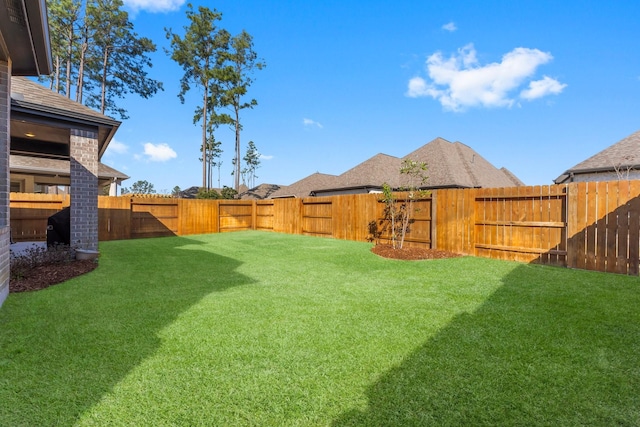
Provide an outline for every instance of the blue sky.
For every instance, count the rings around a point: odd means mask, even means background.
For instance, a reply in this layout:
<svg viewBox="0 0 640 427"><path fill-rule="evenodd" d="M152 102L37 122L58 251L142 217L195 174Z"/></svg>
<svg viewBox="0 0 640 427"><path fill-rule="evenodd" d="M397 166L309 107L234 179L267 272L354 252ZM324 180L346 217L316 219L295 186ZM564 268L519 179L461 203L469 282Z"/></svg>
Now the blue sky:
<svg viewBox="0 0 640 427"><path fill-rule="evenodd" d="M254 36L255 49L268 66L256 74L248 95L259 101L256 109L243 111L242 151L251 139L263 156L255 183L290 184L315 172L339 174L380 152L401 157L437 137L466 144L497 167L506 167L528 185L549 184L568 168L640 129L640 1L382 1L323 0L317 1L223 0L195 3L218 9L223 15L220 25L235 35L244 29ZM158 46L149 75L163 83L166 90L147 100L132 95L122 102L131 117L123 123L101 161L132 176L125 187L140 179L150 181L158 192L170 192L174 186L185 188L202 183L199 153L201 130L192 121L194 109L199 105L200 93L192 91L183 105L177 97L182 70L166 54L165 26L180 34L186 24L186 3L180 0L124 0L138 34L153 39ZM216 138L224 143L220 184L232 186L231 163L235 143L232 130L220 129Z"/></svg>

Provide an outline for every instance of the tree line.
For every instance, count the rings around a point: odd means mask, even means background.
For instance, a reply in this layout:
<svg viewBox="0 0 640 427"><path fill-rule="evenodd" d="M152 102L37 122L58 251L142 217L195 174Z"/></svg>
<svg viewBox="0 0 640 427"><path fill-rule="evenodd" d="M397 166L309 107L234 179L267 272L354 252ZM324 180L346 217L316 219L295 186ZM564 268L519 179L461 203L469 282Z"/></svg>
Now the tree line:
<svg viewBox="0 0 640 427"><path fill-rule="evenodd" d="M148 99L163 89L163 83L148 75L152 65L150 54L157 50L156 44L151 40L136 33L121 0L47 0L54 68L51 75L41 78L54 91L95 109L106 115L115 115L124 120L129 117L120 100L129 94L136 94ZM244 30L235 36L219 26L223 14L214 9L188 4L186 13L189 23L180 33L164 28L171 47L165 52L183 69L178 97L183 104L186 94L193 89L202 91L201 104L194 109L193 124L201 124L202 187L208 190L212 187L214 170L218 168L218 187L222 153L221 142L216 139L215 132L221 126L230 126L235 133L235 148L232 160L235 191L239 190L240 182L254 184L260 156L254 142L250 140L245 156L241 158L241 111L257 105L257 100L247 97L254 71L263 69L267 64L255 53L252 36Z"/></svg>

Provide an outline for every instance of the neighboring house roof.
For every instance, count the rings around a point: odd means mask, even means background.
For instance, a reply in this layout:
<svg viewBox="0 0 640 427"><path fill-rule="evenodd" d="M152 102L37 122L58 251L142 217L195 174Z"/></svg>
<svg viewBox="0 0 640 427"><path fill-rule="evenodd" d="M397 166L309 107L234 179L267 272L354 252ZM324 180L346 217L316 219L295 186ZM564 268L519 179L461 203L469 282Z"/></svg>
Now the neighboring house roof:
<svg viewBox="0 0 640 427"><path fill-rule="evenodd" d="M288 186L283 186L270 197L273 198L300 197L308 197L312 191L316 189L327 188L333 188L337 183L338 176L316 172Z"/></svg>
<svg viewBox="0 0 640 427"><path fill-rule="evenodd" d="M283 187L273 184L268 184L264 183L266 184L261 184L256 187L246 190L240 193L239 196L240 199L254 199L259 200L268 199Z"/></svg>
<svg viewBox="0 0 640 427"><path fill-rule="evenodd" d="M97 127L99 143L99 158L101 158L113 136L121 123L90 108L53 91L25 77L19 77L13 76L11 80L11 119L18 119L20 115L35 116L53 122L66 123L68 128L74 125ZM26 120L27 124L17 120L12 123L12 137L15 132L20 132L22 127L26 128L28 124L33 124L33 120ZM47 128L48 132L55 133L57 129ZM16 125L21 129L13 129Z"/></svg>
<svg viewBox="0 0 640 427"><path fill-rule="evenodd" d="M412 160L426 163L428 179L425 188L511 187L524 185L522 181L505 168L498 169L468 146L459 142L452 143L442 138L437 138L427 144L410 153L402 158L381 154L376 155L338 176L316 173L277 192L273 197L288 195L292 197L305 197L310 195L333 194L349 190L369 191L379 189L386 183L396 189L403 185L403 176L399 173L403 160Z"/></svg>
<svg viewBox="0 0 640 427"><path fill-rule="evenodd" d="M51 73L51 50L49 40L46 0L15 0L13 1L5 1L0 3L0 59L4 60L11 59L11 74L16 75L45 75Z"/></svg>
<svg viewBox="0 0 640 427"><path fill-rule="evenodd" d="M553 181L558 184L571 181L572 176L580 174L588 174L621 171L619 170L640 169L640 130L623 139L574 166L566 171Z"/></svg>
<svg viewBox="0 0 640 427"><path fill-rule="evenodd" d="M392 187L396 187L400 185L399 175L402 159L384 154L380 153L350 169L339 176L339 185L345 187L372 186L380 186L384 183L388 184Z"/></svg>
<svg viewBox="0 0 640 427"><path fill-rule="evenodd" d="M427 173L428 177L427 188L466 188L483 187L488 188L522 186L523 182L505 168L498 169L470 147L460 142L450 142L442 138L437 138L402 158L426 163L428 168Z"/></svg>

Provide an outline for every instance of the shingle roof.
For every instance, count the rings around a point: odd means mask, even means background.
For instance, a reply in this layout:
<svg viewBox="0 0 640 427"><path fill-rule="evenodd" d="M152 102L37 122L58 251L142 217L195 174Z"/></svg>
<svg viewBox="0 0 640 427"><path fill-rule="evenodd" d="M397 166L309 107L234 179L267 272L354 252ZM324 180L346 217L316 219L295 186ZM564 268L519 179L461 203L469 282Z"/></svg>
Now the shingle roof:
<svg viewBox="0 0 640 427"><path fill-rule="evenodd" d="M246 190L239 194L239 199L254 199L259 200L271 198L273 194L274 194L282 188L281 186L273 184L268 184L264 183L266 184L261 184L256 187Z"/></svg>
<svg viewBox="0 0 640 427"><path fill-rule="evenodd" d="M10 155L10 171L16 173L45 173L49 175L53 175L70 176L70 161L66 160L44 158L16 155ZM116 178L124 180L130 177L102 163L98 163L98 179L109 179Z"/></svg>
<svg viewBox="0 0 640 427"><path fill-rule="evenodd" d="M617 168L640 168L640 131L637 131L614 144L579 163L566 171L554 181L557 183L563 182L572 174L613 171Z"/></svg>
<svg viewBox="0 0 640 427"><path fill-rule="evenodd" d="M468 146L459 142L452 143L442 138L437 138L402 158L381 154L376 155L338 176L316 173L276 192L272 197L288 195L298 197L307 197L312 191L327 190L335 190L359 187L381 187L384 182L395 188L401 187L402 179L399 171L403 161L407 159L427 163L427 188L445 188L452 187L457 188L480 187L508 187L525 185L518 178L505 168L498 169Z"/></svg>
<svg viewBox="0 0 640 427"><path fill-rule="evenodd" d="M442 138L437 138L429 143L408 154L404 158L426 163L428 168L427 173L428 177L427 186L432 188L453 187L461 188L484 187L508 187L525 185L517 177L504 168L498 169L467 145L459 142L450 142Z"/></svg>
<svg viewBox="0 0 640 427"><path fill-rule="evenodd" d="M12 76L11 81L11 97L14 103L25 105L30 105L38 109L46 109L64 115L81 119L97 121L99 123L114 125L119 125L120 122L102 114L80 103L76 102L41 85L33 81L26 77Z"/></svg>
<svg viewBox="0 0 640 427"><path fill-rule="evenodd" d="M350 169L339 176L338 180L341 187L349 187L379 185L386 183L393 187L399 186L399 172L402 161L402 159L384 154L380 153Z"/></svg>

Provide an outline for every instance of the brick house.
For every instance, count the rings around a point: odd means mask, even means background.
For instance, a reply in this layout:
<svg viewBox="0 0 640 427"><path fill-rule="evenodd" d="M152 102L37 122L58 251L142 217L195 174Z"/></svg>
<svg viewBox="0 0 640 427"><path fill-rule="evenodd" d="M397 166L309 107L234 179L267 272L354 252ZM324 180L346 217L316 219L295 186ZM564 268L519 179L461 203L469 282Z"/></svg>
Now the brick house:
<svg viewBox="0 0 640 427"><path fill-rule="evenodd" d="M13 2L1 2L0 7L0 170L2 174L0 181L0 305L5 300L9 292L10 246L10 223L9 196L10 190L9 167L10 145L11 75L18 75L26 76L31 75L49 74L51 70L51 50L48 32L48 25L46 4L45 0L17 0Z"/></svg>
<svg viewBox="0 0 640 427"><path fill-rule="evenodd" d="M0 305L5 300L9 292L10 246L10 220L9 195L11 188L11 151L21 155L42 154L52 150L66 158L69 169L71 228L71 244L81 249L98 250L98 196L99 159L120 123L94 112L61 107L59 99L49 98L55 94L45 89L41 92L18 91L25 79L19 76L49 75L52 71L51 53L46 0L13 0L0 3L0 170L2 174L0 181ZM14 136L17 142L12 147ZM17 90L12 90L14 82Z"/></svg>

